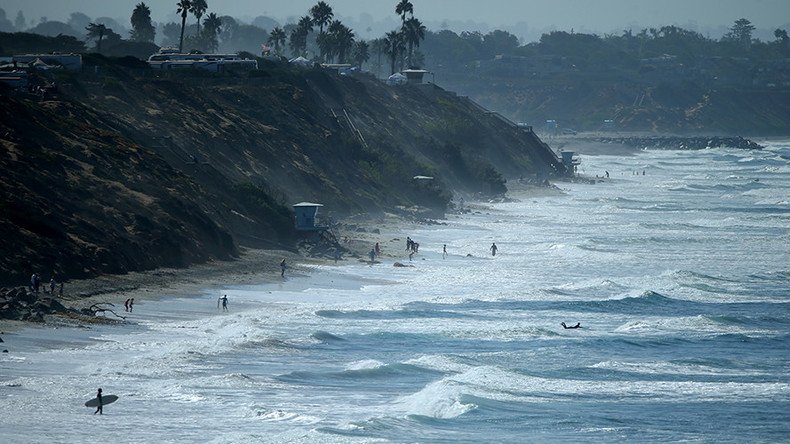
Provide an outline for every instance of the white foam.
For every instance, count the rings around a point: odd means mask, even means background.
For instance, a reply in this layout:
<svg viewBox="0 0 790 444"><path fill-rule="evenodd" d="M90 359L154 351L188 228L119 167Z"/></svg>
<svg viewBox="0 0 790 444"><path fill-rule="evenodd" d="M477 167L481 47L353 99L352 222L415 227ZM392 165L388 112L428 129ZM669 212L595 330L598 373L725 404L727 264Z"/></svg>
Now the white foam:
<svg viewBox="0 0 790 444"><path fill-rule="evenodd" d="M350 371L369 370L379 368L385 365L383 362L377 360L371 359L364 360L353 362L346 365L345 370Z"/></svg>

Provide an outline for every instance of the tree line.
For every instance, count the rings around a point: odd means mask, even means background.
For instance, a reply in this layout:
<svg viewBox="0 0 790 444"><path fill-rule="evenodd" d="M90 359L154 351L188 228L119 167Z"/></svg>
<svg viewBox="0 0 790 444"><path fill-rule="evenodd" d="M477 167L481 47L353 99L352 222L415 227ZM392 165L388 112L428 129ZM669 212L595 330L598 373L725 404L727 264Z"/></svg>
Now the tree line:
<svg viewBox="0 0 790 444"><path fill-rule="evenodd" d="M301 56L314 61L328 63L350 63L360 66L368 63L378 74L382 73L383 59L388 61L390 74L405 68L428 65L439 70L466 69L473 61L494 59L497 55L530 56L560 56L569 58L576 67L637 67L640 59L673 55L684 61L713 56L765 59L790 57L790 41L786 30L776 28L773 41L763 41L753 38L754 25L746 18L736 20L726 35L719 39L710 38L694 31L675 26L648 28L635 32L628 29L619 34L588 34L569 31L555 31L541 35L540 41L521 44L516 36L505 31L497 30L484 34L476 31L454 32L449 30L429 31L416 16L413 4L408 0L398 0L393 11L400 19L400 27L372 40L359 39L353 30L336 18L332 7L326 1L319 1L294 23L280 25L270 19L270 31L209 10L208 0L177 0L173 6L181 21L160 24L162 44L176 46L181 52L194 50L205 52L245 50L257 54L291 57ZM94 43L96 51L103 52L105 42L116 44L124 38L110 26L107 18L91 20L82 13L74 13L65 27L84 26L86 40ZM148 6L143 1L134 7L130 17L129 42L154 44L157 31ZM25 20L20 11L16 20L18 26L24 26ZM44 22L54 27L48 33L60 30L58 22Z"/></svg>

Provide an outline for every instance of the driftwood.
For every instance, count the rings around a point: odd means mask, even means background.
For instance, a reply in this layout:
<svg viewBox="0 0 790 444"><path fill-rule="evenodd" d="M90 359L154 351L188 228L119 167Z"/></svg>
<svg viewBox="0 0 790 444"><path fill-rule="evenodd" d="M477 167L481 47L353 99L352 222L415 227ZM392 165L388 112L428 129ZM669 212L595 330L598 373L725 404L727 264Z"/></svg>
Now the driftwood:
<svg viewBox="0 0 790 444"><path fill-rule="evenodd" d="M121 316L116 313L111 309L105 306L114 307L114 304L107 302L99 302L101 303L96 303L92 305L88 308L82 310L87 314L91 314L96 317L100 313L105 314L103 313L109 312L117 317L125 320L126 318L125 316Z"/></svg>

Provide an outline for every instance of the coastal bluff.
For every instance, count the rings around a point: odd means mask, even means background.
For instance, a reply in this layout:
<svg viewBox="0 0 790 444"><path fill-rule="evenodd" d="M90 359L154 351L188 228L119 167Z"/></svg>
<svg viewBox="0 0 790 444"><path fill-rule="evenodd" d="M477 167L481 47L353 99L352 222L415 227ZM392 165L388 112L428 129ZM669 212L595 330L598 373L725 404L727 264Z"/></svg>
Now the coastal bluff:
<svg viewBox="0 0 790 444"><path fill-rule="evenodd" d="M414 207L426 208L439 217L449 208L454 193L489 195L504 194L507 177L550 177L563 174L565 169L545 144L449 92L432 84L389 86L367 74L347 76L322 68L303 69L262 59L260 69L247 73L153 72L139 61L88 55L82 71L35 74L34 81L46 86L39 95L2 89L0 112L0 232L4 240L0 252L0 285L25 285L33 272L79 278L236 258L241 247L293 250L297 240L291 204L302 201L322 202L327 214L337 217L364 212L381 212Z"/></svg>

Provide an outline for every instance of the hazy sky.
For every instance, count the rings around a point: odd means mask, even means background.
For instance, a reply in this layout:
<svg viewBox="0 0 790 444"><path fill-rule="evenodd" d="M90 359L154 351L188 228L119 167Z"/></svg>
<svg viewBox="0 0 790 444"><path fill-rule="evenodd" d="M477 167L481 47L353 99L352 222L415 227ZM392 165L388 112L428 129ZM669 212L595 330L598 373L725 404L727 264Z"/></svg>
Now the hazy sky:
<svg viewBox="0 0 790 444"><path fill-rule="evenodd" d="M525 38L532 38L542 31L554 29L594 32L610 32L627 28L638 29L651 26L673 24L713 34L728 27L738 18L745 17L760 29L771 30L787 26L790 21L790 0L496 0L412 0L417 17L434 29L444 26L457 31L479 29L483 31L497 28L508 29ZM0 0L0 5L6 12L8 18L13 20L20 8L28 20L39 20L43 15L51 20L65 20L72 11L81 11L92 17L106 16L117 19L128 26L128 19L134 6L139 0ZM283 23L289 18L303 15L318 0L207 0L210 12L250 19L260 15L267 15ZM395 25L394 7L397 0L326 0L333 8L336 15L358 22L362 14L368 14L373 20L382 22L377 28L386 24L383 20L389 17ZM154 21L175 21L176 0L148 0ZM355 29L361 35L367 30Z"/></svg>

